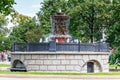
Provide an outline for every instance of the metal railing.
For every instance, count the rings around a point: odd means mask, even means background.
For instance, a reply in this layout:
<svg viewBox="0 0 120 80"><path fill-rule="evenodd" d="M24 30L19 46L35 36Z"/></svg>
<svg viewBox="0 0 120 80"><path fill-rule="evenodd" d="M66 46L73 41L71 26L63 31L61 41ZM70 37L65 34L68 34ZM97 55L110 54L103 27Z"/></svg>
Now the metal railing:
<svg viewBox="0 0 120 80"><path fill-rule="evenodd" d="M12 46L12 50L13 52L18 51L29 51L27 52L31 51L29 52L36 51L55 51L53 52L58 51L78 51L78 52L82 51L97 52L108 52L109 50L109 45L106 43L62 43L50 42L48 43L14 43Z"/></svg>

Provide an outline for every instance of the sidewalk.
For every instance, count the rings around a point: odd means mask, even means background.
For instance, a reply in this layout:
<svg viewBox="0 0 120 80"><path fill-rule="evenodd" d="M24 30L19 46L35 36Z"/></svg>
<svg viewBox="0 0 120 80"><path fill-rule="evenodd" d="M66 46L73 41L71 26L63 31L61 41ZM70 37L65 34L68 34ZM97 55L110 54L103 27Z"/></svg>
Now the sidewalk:
<svg viewBox="0 0 120 80"><path fill-rule="evenodd" d="M0 62L0 64L10 64L12 62L5 61L4 62Z"/></svg>
<svg viewBox="0 0 120 80"><path fill-rule="evenodd" d="M8 75L4 74L0 74L0 77L13 78L47 78L52 79L50 78L59 79L69 79L67 80L72 79L77 79L90 80L120 80L120 76L118 75L114 76L116 75L113 76L103 75L104 76L98 75L99 76L95 75L76 75L78 76L74 75L34 75L26 74L28 75L20 74L6 74Z"/></svg>

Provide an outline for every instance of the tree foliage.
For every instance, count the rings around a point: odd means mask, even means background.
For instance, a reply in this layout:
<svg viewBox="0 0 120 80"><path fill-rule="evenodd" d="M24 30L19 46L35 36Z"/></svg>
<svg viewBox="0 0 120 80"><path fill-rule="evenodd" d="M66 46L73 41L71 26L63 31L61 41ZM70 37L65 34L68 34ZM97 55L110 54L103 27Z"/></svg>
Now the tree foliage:
<svg viewBox="0 0 120 80"><path fill-rule="evenodd" d="M13 13L15 14L11 14L12 17L11 22L16 25L22 23L22 22L31 20L31 17L21 14L17 12Z"/></svg>
<svg viewBox="0 0 120 80"><path fill-rule="evenodd" d="M42 5L43 5L38 14L37 14L41 23L43 30L45 29L46 33L48 33L50 29L50 23L49 19L50 21L50 16L51 16L55 13L59 11L59 9L60 9L68 15L70 16L70 27L69 25L70 32L73 36L77 38L83 42L87 42L89 41L93 42L96 41L100 41L100 40L102 37L102 33L103 29L105 29L107 25L108 22L107 22L110 16L109 12L108 10L110 5L110 1L108 0L101 0L103 1L99 0L67 0L69 1L65 0L47 0L42 3Z"/></svg>
<svg viewBox="0 0 120 80"><path fill-rule="evenodd" d="M40 39L41 33L39 32L39 33L35 33L39 31L41 31L39 27L39 25L34 18L33 19L25 19L19 23L20 24L14 27L12 33L11 33L11 36L13 36L16 37L17 39L20 39L22 42L29 42L30 41L30 42L35 42L35 41L38 42L38 39ZM38 35L39 37L37 37L38 39L37 40L35 36L37 36ZM35 31L37 31L35 32ZM26 17L27 18L27 17ZM35 39L34 38L35 38Z"/></svg>
<svg viewBox="0 0 120 80"><path fill-rule="evenodd" d="M120 12L119 14L120 8L120 1L117 1L117 0L113 2L112 5L111 10L112 14L111 17L113 17L109 20L109 24L110 23L108 28L106 32L107 36L107 42L110 43L111 46L115 46L116 47L120 46Z"/></svg>
<svg viewBox="0 0 120 80"><path fill-rule="evenodd" d="M101 41L99 40L103 38L102 37L103 30L107 28L108 26L107 24L109 23L107 22L111 16L109 12L109 8L111 5L109 1L105 0L81 0L80 2L79 0L77 7L76 5L74 9L73 7L70 13L71 17L72 15L71 22L71 33L75 35L74 36L78 37L79 38L83 41L89 40L86 42L90 41L91 42Z"/></svg>
<svg viewBox="0 0 120 80"><path fill-rule="evenodd" d="M64 13L66 10L65 6L67 5L65 0L44 0L42 4L41 2L42 7L38 13L37 14L38 17L41 25L41 28L43 32L45 35L49 33L50 33L51 24L50 21L50 17L60 10L62 10Z"/></svg>
<svg viewBox="0 0 120 80"><path fill-rule="evenodd" d="M34 29L33 29L29 31L28 31L25 33L27 41L28 42L39 42L39 41L42 36L42 31L40 31L40 28L36 28Z"/></svg>
<svg viewBox="0 0 120 80"><path fill-rule="evenodd" d="M0 13L2 13L6 15L11 14L13 12L14 12L13 4L15 4L15 1L13 0L0 0Z"/></svg>
<svg viewBox="0 0 120 80"><path fill-rule="evenodd" d="M13 0L0 0L0 51L6 50L10 49L10 42L8 38L6 37L5 37L8 33L9 31L7 27L4 26L7 25L8 22L7 21L6 15L13 14L14 12L13 4L15 4L15 1Z"/></svg>
<svg viewBox="0 0 120 80"><path fill-rule="evenodd" d="M70 16L70 24L69 28L71 35L77 38L83 42L93 42L100 41L100 40L102 37L103 30L108 30L106 31L107 37L107 41L110 43L115 44L119 44L120 40L119 35L119 24L120 14L118 13L120 9L119 6L120 5L118 0L113 0L113 3L110 2L110 0L44 0L41 7L39 13L38 11L37 15L39 19L40 24L39 25L40 31L41 29L40 34L45 35L49 33L50 33L51 24L50 21L50 17L60 10ZM32 41L27 39L29 39L30 38L24 36L28 35L30 37L29 35L33 34L35 29L36 32L36 27L32 28L30 26L36 25L35 22L30 22L29 24L29 21L30 20L25 17L19 17L22 15L19 15L19 16L16 21L16 22L20 23L18 27L14 28L12 34L17 34L15 35L24 41ZM28 21L27 21L24 19L27 19ZM26 21L24 22L21 21L25 21L24 20ZM21 23L19 22L23 22ZM28 40L25 40L26 39Z"/></svg>
<svg viewBox="0 0 120 80"><path fill-rule="evenodd" d="M0 14L0 37L5 36L6 36L9 31L7 27L4 26L7 25L7 20L5 16L6 15Z"/></svg>

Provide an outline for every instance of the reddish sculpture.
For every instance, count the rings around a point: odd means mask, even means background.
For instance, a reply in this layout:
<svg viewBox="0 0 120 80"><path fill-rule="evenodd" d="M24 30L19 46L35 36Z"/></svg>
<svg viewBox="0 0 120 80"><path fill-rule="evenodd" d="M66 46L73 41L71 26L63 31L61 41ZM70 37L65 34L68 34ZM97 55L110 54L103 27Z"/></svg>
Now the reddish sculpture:
<svg viewBox="0 0 120 80"><path fill-rule="evenodd" d="M59 12L57 13L51 17L52 19L52 32L53 36L51 37L52 41L59 42L63 42L61 43L66 42L67 42L67 41L70 37L70 35L68 35L68 31L69 21L69 16L65 15L63 12Z"/></svg>

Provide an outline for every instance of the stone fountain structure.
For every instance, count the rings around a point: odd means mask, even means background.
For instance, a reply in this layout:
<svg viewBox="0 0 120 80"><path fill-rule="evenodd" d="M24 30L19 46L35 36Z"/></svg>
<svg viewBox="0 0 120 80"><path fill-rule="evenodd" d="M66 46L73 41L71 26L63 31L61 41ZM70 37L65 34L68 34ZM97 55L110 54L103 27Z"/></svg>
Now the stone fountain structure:
<svg viewBox="0 0 120 80"><path fill-rule="evenodd" d="M101 44L91 44L73 43L66 43L71 37L69 34L68 25L69 27L69 16L66 15L62 12L57 12L55 15L51 16L52 32L52 34L50 38L51 40L51 42L47 43L27 43L23 45L15 43L12 48L13 50L13 52L11 52L12 57L11 66L11 71L41 71L66 72L109 72L108 58L109 58L108 54L109 54L108 50L108 46Z"/></svg>

